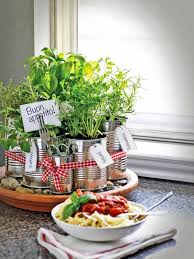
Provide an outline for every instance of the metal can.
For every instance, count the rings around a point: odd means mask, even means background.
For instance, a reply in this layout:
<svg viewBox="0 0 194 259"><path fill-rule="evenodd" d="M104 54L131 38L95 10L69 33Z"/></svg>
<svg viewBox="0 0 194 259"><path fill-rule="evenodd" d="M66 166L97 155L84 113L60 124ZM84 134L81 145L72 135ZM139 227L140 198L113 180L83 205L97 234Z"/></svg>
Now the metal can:
<svg viewBox="0 0 194 259"><path fill-rule="evenodd" d="M116 120L114 121L108 121L103 124L103 133L106 135L107 139L107 150L111 156L113 154L116 152L122 151L119 141L115 133L115 129L120 126L121 126L121 124L120 120ZM123 179L125 176L124 172L125 174L127 167L127 155L124 157L113 161L115 163L107 167L107 176L108 180L116 180Z"/></svg>
<svg viewBox="0 0 194 259"><path fill-rule="evenodd" d="M98 190L107 186L107 168L101 169L97 166L92 166L90 167L85 167L73 170L74 172L74 188L76 189L80 189L90 191ZM102 138L89 140L73 139L68 139L70 147L73 151L73 161L76 162L82 162L88 160L92 160L92 158L89 152L89 148L93 145L99 143L97 144L101 144L105 149L106 147L106 137Z"/></svg>
<svg viewBox="0 0 194 259"><path fill-rule="evenodd" d="M42 176L44 172L44 169L40 167L37 167L35 172L26 172L26 170L23 174L23 185L33 188L48 188L50 187L49 180L44 183L42 181ZM36 147L37 153L37 164L43 160L48 154L47 149L48 151L47 144L40 138L32 138L31 141L33 141Z"/></svg>
<svg viewBox="0 0 194 259"><path fill-rule="evenodd" d="M23 164L20 162L14 160L8 157L5 157L5 171L6 169L5 173L7 176L16 177L14 178L19 178L23 176L24 170L24 164ZM23 155L23 153L19 146L14 149L10 151L12 152L19 156L19 155Z"/></svg>

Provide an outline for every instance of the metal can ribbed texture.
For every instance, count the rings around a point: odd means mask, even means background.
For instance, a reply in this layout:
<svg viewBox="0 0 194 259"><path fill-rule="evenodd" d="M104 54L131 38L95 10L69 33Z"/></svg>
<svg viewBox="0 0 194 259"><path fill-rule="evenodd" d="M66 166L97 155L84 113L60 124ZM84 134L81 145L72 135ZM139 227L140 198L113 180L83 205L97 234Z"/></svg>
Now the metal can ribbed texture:
<svg viewBox="0 0 194 259"><path fill-rule="evenodd" d="M74 171L74 187L75 189L79 189L91 191L97 190L103 188L107 186L107 168L101 169L97 166L92 166L90 167L86 167L72 170ZM73 161L78 162L80 162L88 160L93 160L89 152L89 148L93 145L99 143L97 144L101 144L105 149L106 147L106 138L103 138L99 139L87 140L69 139L69 144L73 151Z"/></svg>
<svg viewBox="0 0 194 259"><path fill-rule="evenodd" d="M66 171L68 172L68 176L65 178L61 176L60 179L60 183L62 188L62 192L57 191L54 185L54 183L52 175L51 175L49 179L50 179L50 186L52 193L58 194L71 193L73 190L73 171L74 170L70 169ZM60 166L66 163L74 161L73 160L72 154L67 156L53 156L53 158L56 164L56 166Z"/></svg>
<svg viewBox="0 0 194 259"><path fill-rule="evenodd" d="M23 164L20 162L14 160L8 157L5 157L5 163L6 175L9 176L13 177L18 178L23 176L24 168L24 164ZM20 148L21 147L18 147L13 150L10 151L18 155L23 155L23 153Z"/></svg>
<svg viewBox="0 0 194 259"><path fill-rule="evenodd" d="M114 120L116 121L108 121L103 124L103 133L106 135L107 139L107 150L111 156L114 152L122 151L118 138L116 136L115 131L116 127L121 126L121 122L118 120ZM116 180L121 179L125 177L124 173L126 172L127 166L127 154L126 156L120 159L114 160L114 164L107 167L107 176L108 180Z"/></svg>
<svg viewBox="0 0 194 259"><path fill-rule="evenodd" d="M36 188L50 188L50 183L48 179L44 184L42 181L42 173L30 172L31 173L25 172L23 174L23 178L22 185L27 186L25 187Z"/></svg>
<svg viewBox="0 0 194 259"><path fill-rule="evenodd" d="M45 183L43 183L41 179L44 172L44 170L43 168L39 168L37 167L36 171L32 172L24 172L23 177L23 185L34 188L49 188L49 181L48 181ZM31 141L34 141L36 147L37 153L37 164L41 161L48 155L47 148L47 144L40 139L42 138L32 138Z"/></svg>

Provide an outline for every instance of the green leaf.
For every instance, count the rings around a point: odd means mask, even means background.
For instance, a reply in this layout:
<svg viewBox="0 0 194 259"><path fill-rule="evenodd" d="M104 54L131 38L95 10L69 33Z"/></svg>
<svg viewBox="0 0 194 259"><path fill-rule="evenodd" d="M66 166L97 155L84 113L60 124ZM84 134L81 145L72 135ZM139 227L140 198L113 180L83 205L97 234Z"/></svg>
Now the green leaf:
<svg viewBox="0 0 194 259"><path fill-rule="evenodd" d="M12 139L11 146L12 149L17 146L17 143L15 139Z"/></svg>
<svg viewBox="0 0 194 259"><path fill-rule="evenodd" d="M51 75L50 82L50 93L52 94L55 90L57 88L58 82L57 78L53 75Z"/></svg>
<svg viewBox="0 0 194 259"><path fill-rule="evenodd" d="M0 131L2 135L3 135L9 132L9 128L1 124L0 125Z"/></svg>
<svg viewBox="0 0 194 259"><path fill-rule="evenodd" d="M59 58L62 59L64 58L64 53L60 52L58 55Z"/></svg>
<svg viewBox="0 0 194 259"><path fill-rule="evenodd" d="M91 64L87 62L86 64L85 62L84 68L84 72L87 77L91 77L91 76L93 73L93 69Z"/></svg>
<svg viewBox="0 0 194 259"><path fill-rule="evenodd" d="M71 62L67 62L63 64L61 68L61 76L62 80L65 79L69 79L70 77L71 70L72 66L72 63Z"/></svg>
<svg viewBox="0 0 194 259"><path fill-rule="evenodd" d="M18 119L14 121L14 125L16 130L19 130L23 128L23 124L21 119Z"/></svg>
<svg viewBox="0 0 194 259"><path fill-rule="evenodd" d="M2 138L0 140L0 146L5 150L9 150L10 147L12 143L12 139Z"/></svg>
<svg viewBox="0 0 194 259"><path fill-rule="evenodd" d="M30 151L30 143L28 141L24 140L23 140L21 141L20 142L20 146L23 151L29 153Z"/></svg>
<svg viewBox="0 0 194 259"><path fill-rule="evenodd" d="M80 204L83 205L89 202L90 201L97 201L96 196L92 194L88 193L89 194L85 194L81 196L80 195L79 201L80 199Z"/></svg>
<svg viewBox="0 0 194 259"><path fill-rule="evenodd" d="M72 202L79 203L79 197L76 192L73 192L71 196L71 198Z"/></svg>
<svg viewBox="0 0 194 259"><path fill-rule="evenodd" d="M99 73L100 69L99 64L97 61L90 61L86 63L92 64L91 65L93 70L97 70Z"/></svg>
<svg viewBox="0 0 194 259"><path fill-rule="evenodd" d="M79 210L79 204L77 203L71 203L66 206L64 208L62 212L62 219L64 220L71 216L78 210Z"/></svg>
<svg viewBox="0 0 194 259"><path fill-rule="evenodd" d="M77 54L76 56L75 54L75 58L79 60L81 63L85 63L86 62L85 58L81 55Z"/></svg>
<svg viewBox="0 0 194 259"><path fill-rule="evenodd" d="M52 50L46 47L42 49L41 52L42 52L47 56L51 56L52 58L53 55Z"/></svg>
<svg viewBox="0 0 194 259"><path fill-rule="evenodd" d="M42 97L45 97L47 100L50 99L50 95L48 93L44 92L42 92Z"/></svg>

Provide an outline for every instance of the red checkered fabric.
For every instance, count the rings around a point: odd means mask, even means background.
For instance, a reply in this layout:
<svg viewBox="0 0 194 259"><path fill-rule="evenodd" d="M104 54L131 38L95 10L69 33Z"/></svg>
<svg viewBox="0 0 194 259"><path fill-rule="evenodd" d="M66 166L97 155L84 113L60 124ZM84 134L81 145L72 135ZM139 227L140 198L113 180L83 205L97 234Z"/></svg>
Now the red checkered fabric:
<svg viewBox="0 0 194 259"><path fill-rule="evenodd" d="M46 168L46 169L43 175L42 176L42 181L45 182L49 176L50 175L52 175L54 180L54 183L56 190L61 191L60 175L61 176L66 177L68 176L68 172L64 170L76 169L86 167L95 166L97 165L95 161L91 160L87 160L82 162L73 162L67 163L57 167L55 161L51 158L53 157L46 157L41 164L42 166ZM121 152L117 152L111 156L114 159L112 160L116 160L122 158L126 156L126 153L122 151Z"/></svg>
<svg viewBox="0 0 194 259"><path fill-rule="evenodd" d="M60 181L60 176L62 176L66 178L68 175L68 171L65 170L76 169L86 167L97 166L96 162L92 160L88 160L80 162L71 162L64 164L60 166L56 166L56 164L52 157L47 157L42 160L44 161L39 162L37 166L39 167L43 167L46 169L43 174L42 177L42 181L45 182L50 174L53 178L55 189L60 192L63 192L62 187ZM11 151L6 151L4 155L14 160L22 163L25 164L25 156L23 155L18 155ZM111 155L112 159L115 160L120 159L124 157L126 157L126 152L122 151L120 151Z"/></svg>
<svg viewBox="0 0 194 259"><path fill-rule="evenodd" d="M9 158L10 158L15 161L20 162L23 164L25 164L25 155L21 154L21 155L16 154L15 152L9 151L5 151L5 156Z"/></svg>
<svg viewBox="0 0 194 259"><path fill-rule="evenodd" d="M113 160L121 159L122 158L126 157L126 152L122 151L118 151L120 152L117 152L112 155L111 156Z"/></svg>
<svg viewBox="0 0 194 259"><path fill-rule="evenodd" d="M68 177L68 172L63 169L60 167L56 166L56 164L54 160L48 157L44 159L42 163L42 166L46 168L46 169L43 175L42 176L42 181L45 182L50 174L53 178L53 180L56 191L62 192L63 190L62 186L61 185L60 178L61 176L65 178Z"/></svg>
<svg viewBox="0 0 194 259"><path fill-rule="evenodd" d="M72 169L76 169L86 167L96 166L97 165L95 161L91 160L85 160L87 161L77 162L70 162L62 165L59 167L65 170ZM111 155L112 159L115 160L120 159L126 156L126 152L122 151L118 151L120 152L116 152L115 154ZM51 160L51 158L46 158L45 157L46 161ZM44 160L43 161L44 163Z"/></svg>

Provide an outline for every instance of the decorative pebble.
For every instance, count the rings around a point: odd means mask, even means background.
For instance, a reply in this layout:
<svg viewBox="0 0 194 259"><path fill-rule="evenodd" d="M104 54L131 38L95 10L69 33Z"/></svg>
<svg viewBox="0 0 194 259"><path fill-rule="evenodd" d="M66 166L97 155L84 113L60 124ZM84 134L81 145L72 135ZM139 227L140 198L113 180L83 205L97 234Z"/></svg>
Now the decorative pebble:
<svg viewBox="0 0 194 259"><path fill-rule="evenodd" d="M112 181L107 181L107 186L114 186L114 183L110 182Z"/></svg>
<svg viewBox="0 0 194 259"><path fill-rule="evenodd" d="M20 186L16 188L16 192L25 193L29 193L34 194L34 190L33 189L25 188Z"/></svg>
<svg viewBox="0 0 194 259"><path fill-rule="evenodd" d="M114 182L114 185L117 186L122 186L127 184L128 183L127 179L120 179L122 180L118 180Z"/></svg>
<svg viewBox="0 0 194 259"><path fill-rule="evenodd" d="M22 184L22 178L16 178L20 185Z"/></svg>
<svg viewBox="0 0 194 259"><path fill-rule="evenodd" d="M42 189L34 189L35 194L43 194L43 193Z"/></svg>
<svg viewBox="0 0 194 259"><path fill-rule="evenodd" d="M104 191L108 191L116 189L117 188L113 185L107 185L109 186L105 187Z"/></svg>
<svg viewBox="0 0 194 259"><path fill-rule="evenodd" d="M105 190L105 188L108 188L106 187L104 188L100 188L102 189L95 190L95 194L96 193L104 192Z"/></svg>
<svg viewBox="0 0 194 259"><path fill-rule="evenodd" d="M43 189L43 194L48 195L52 194L51 190L47 189L45 189L44 191Z"/></svg>
<svg viewBox="0 0 194 259"><path fill-rule="evenodd" d="M20 184L15 178L10 177L6 177L2 179L1 182L2 186L5 188L9 189L14 190L21 185Z"/></svg>

